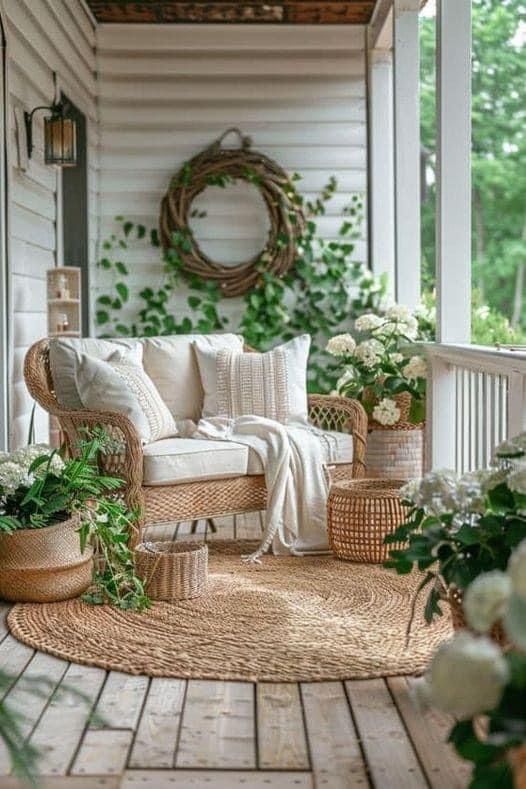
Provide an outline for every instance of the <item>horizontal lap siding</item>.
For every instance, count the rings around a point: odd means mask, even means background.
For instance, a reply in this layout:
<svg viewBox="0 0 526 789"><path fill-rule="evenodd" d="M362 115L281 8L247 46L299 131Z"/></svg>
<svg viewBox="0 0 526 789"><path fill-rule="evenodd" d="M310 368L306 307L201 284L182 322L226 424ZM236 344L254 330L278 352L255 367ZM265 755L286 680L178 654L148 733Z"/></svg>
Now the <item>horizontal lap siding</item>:
<svg viewBox="0 0 526 789"><path fill-rule="evenodd" d="M160 200L171 178L183 162L200 151L230 126L238 126L253 138L253 145L285 168L303 175L298 187L311 200L333 174L339 179L338 193L318 227L325 238L336 238L342 220L341 213L353 192L366 193L366 95L363 27L184 26L100 25L97 31L100 127L100 237L105 238L116 229L114 218L118 214L153 227L157 225ZM223 260L255 252L254 228L261 228L256 205L234 196L223 205L215 199L207 217L201 221L203 247ZM142 243L123 253L131 268L129 283L134 294L146 285L160 285L162 276L158 253ZM233 326L241 311L239 300L231 300L227 307ZM97 272L97 293L104 292L108 285L103 272ZM357 258L366 259L365 239L357 244ZM138 303L133 299L123 318L132 318ZM235 219L229 220L229 212L235 212Z"/></svg>
<svg viewBox="0 0 526 789"><path fill-rule="evenodd" d="M94 32L80 4L73 0L4 0L7 27L9 108L8 112L9 180L10 217L9 226L11 381L10 404L10 442L13 447L26 442L32 402L24 383L22 370L24 356L31 343L47 334L46 270L63 261L57 260L57 170L43 164L43 113L34 115L35 149L27 171L23 173L17 166L17 141L14 114L15 107L26 110L52 102L54 95L53 71L57 72L58 85L88 117L90 180L90 212L93 216L90 226L91 258L94 265L96 254L98 179L98 142ZM38 440L47 440L47 416L39 411L36 419Z"/></svg>

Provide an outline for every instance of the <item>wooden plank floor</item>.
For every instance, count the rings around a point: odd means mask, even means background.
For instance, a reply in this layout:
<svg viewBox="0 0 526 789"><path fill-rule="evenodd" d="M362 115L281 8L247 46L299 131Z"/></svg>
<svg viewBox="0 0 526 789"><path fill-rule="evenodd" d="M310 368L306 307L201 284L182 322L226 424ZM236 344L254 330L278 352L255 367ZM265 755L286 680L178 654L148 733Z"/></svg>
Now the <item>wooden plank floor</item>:
<svg viewBox="0 0 526 789"><path fill-rule="evenodd" d="M343 789L372 786L383 789L459 789L468 783L469 771L444 742L451 721L436 713L417 714L410 700L411 679L396 677L372 680L311 683L249 683L136 677L68 663L34 651L14 640L5 627L6 605L0 627L0 667L19 676L7 693L7 702L27 717L23 726L28 740L40 748L44 788L84 789L180 789L239 788L254 789ZM224 520L213 538L258 537L259 518ZM0 787L17 788L21 785L11 776L8 756L0 743ZM176 529L173 525L155 527L152 538L189 538L187 524ZM49 681L49 690L44 697L34 697L30 688L31 677L45 675ZM88 700L80 701L68 688L79 688ZM204 523L190 539L203 539Z"/></svg>

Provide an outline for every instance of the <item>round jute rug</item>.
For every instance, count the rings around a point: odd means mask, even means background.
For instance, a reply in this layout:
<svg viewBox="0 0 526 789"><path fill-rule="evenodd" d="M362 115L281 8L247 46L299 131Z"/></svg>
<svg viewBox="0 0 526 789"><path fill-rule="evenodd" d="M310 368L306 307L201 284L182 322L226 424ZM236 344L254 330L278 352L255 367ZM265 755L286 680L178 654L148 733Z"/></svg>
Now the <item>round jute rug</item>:
<svg viewBox="0 0 526 789"><path fill-rule="evenodd" d="M264 681L307 681L364 678L420 672L425 668L435 647L450 635L451 622L445 615L430 628L417 616L407 647L405 634L411 602L421 576L415 574L400 577L378 565L355 564L328 557L297 558L265 556L261 565L247 565L240 561L240 554L251 552L255 542L210 542L209 581L207 592L202 597L173 604L158 603L142 614L108 607L92 606L76 600L50 604L16 604L7 620L14 636L30 646L71 661L136 674L187 678Z"/></svg>

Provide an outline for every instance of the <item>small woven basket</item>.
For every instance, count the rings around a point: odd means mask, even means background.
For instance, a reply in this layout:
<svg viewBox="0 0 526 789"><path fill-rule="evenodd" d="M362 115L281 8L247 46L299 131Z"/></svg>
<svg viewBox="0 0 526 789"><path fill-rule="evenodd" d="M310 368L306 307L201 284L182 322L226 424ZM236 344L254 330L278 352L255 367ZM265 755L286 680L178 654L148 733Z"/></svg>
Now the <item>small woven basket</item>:
<svg viewBox="0 0 526 789"><path fill-rule="evenodd" d="M196 597L203 593L207 583L208 565L208 548L206 544L190 542L156 542L140 543L135 549L135 564L137 576L143 580L145 587L145 591L151 599L169 601L186 599Z"/></svg>
<svg viewBox="0 0 526 789"><path fill-rule="evenodd" d="M367 563L381 563L388 559L389 551L403 547L402 543L384 544L384 538L406 520L408 510L400 501L399 490L405 481L386 479L362 479L335 483L331 488L328 504L328 534L330 548L338 558Z"/></svg>

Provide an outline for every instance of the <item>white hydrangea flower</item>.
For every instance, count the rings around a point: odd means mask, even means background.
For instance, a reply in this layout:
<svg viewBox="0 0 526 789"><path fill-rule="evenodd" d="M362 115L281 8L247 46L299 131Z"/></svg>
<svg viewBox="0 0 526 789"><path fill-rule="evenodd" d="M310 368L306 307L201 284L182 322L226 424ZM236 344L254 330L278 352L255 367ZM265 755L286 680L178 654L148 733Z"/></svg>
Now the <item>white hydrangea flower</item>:
<svg viewBox="0 0 526 789"><path fill-rule="evenodd" d="M415 505L425 510L427 514L435 515L439 516L445 513L455 512L457 508L457 486L458 480L454 471L448 470L436 470L426 474L420 481L417 493L415 499Z"/></svg>
<svg viewBox="0 0 526 789"><path fill-rule="evenodd" d="M408 482L400 488L399 495L402 500L407 500L415 504L417 499L418 494L420 487L420 479L413 479Z"/></svg>
<svg viewBox="0 0 526 789"><path fill-rule="evenodd" d="M508 475L507 480L507 484L510 490L514 492L519 494L526 495L526 466L512 471Z"/></svg>
<svg viewBox="0 0 526 789"><path fill-rule="evenodd" d="M355 324L355 328L360 332L365 332L372 331L378 328L384 322L383 318L373 313L369 313L363 315L356 319Z"/></svg>
<svg viewBox="0 0 526 789"><path fill-rule="evenodd" d="M449 641L442 644L434 655L427 676L432 701L435 706L445 712L466 719L493 709L499 702L505 686L509 679L509 671L506 661L499 648L491 639L485 636L475 636L465 631L460 631Z"/></svg>
<svg viewBox="0 0 526 789"><path fill-rule="evenodd" d="M508 565L508 573L510 577L514 593L525 598L526 598L526 540L523 540L516 549L511 556Z"/></svg>
<svg viewBox="0 0 526 789"><path fill-rule="evenodd" d="M394 352L389 355L389 359L392 363L397 365L401 363L404 359L405 358L403 354L398 352Z"/></svg>
<svg viewBox="0 0 526 789"><path fill-rule="evenodd" d="M412 356L409 361L402 370L405 377L409 379L425 378L427 375L427 364L424 358L420 356Z"/></svg>
<svg viewBox="0 0 526 789"><path fill-rule="evenodd" d="M389 398L383 398L374 408L372 414L373 418L381 425L387 426L395 424L399 421L401 412L397 406L395 401Z"/></svg>
<svg viewBox="0 0 526 789"><path fill-rule="evenodd" d="M486 493L493 489L506 480L509 472L505 469L485 469L478 471L482 491Z"/></svg>
<svg viewBox="0 0 526 789"><path fill-rule="evenodd" d="M388 307L386 313L386 317L391 320L399 322L407 322L412 316L411 310L405 305L395 303Z"/></svg>
<svg viewBox="0 0 526 789"><path fill-rule="evenodd" d="M381 355L384 351L384 347L381 342L375 339L369 339L371 340L366 340L357 345L354 354L354 356L364 364L364 366L370 369L376 366L380 361Z"/></svg>
<svg viewBox="0 0 526 789"><path fill-rule="evenodd" d="M490 308L487 304L479 307L475 310L475 315L483 320L485 320L489 317L490 313Z"/></svg>
<svg viewBox="0 0 526 789"><path fill-rule="evenodd" d="M348 355L352 355L356 347L356 343L353 337L348 333L344 333L335 336L330 339L329 340L326 347L327 352L334 356L338 357Z"/></svg>
<svg viewBox="0 0 526 789"><path fill-rule="evenodd" d="M485 491L484 483L486 476L485 472L478 470L472 472L468 472L462 475L457 481L455 498L456 502L456 508L459 512L467 514L474 513L482 514L486 510Z"/></svg>
<svg viewBox="0 0 526 789"><path fill-rule="evenodd" d="M496 570L481 574L470 584L465 592L463 600L463 608L468 623L472 629L480 633L488 633L492 627L505 613L512 590L512 582L510 577L502 571Z"/></svg>
<svg viewBox="0 0 526 789"><path fill-rule="evenodd" d="M429 307L423 303L419 303L414 310L414 314L416 317L429 322L434 322L436 318L436 307Z"/></svg>
<svg viewBox="0 0 526 789"><path fill-rule="evenodd" d="M28 476L27 468L18 463L11 461L5 461L0 466L0 487L4 488L5 492L8 494L15 492L20 486L29 486L32 482L32 478Z"/></svg>

